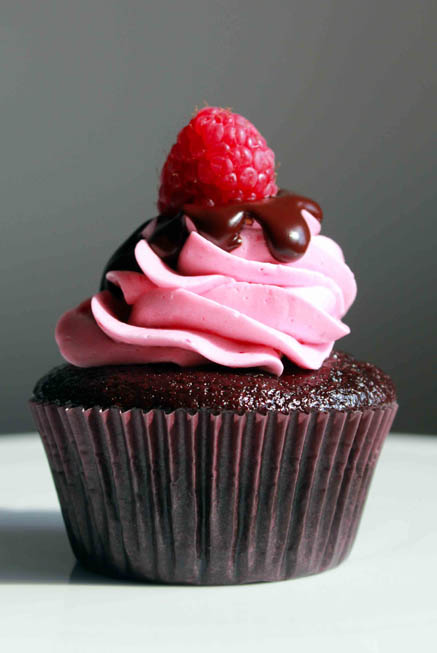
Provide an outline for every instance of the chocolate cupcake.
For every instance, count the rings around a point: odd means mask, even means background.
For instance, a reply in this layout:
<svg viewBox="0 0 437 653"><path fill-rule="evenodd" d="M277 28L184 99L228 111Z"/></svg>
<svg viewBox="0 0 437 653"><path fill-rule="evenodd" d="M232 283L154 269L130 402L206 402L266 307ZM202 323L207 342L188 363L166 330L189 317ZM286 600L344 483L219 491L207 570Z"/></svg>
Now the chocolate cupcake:
<svg viewBox="0 0 437 653"><path fill-rule="evenodd" d="M51 371L36 385L31 405L47 453L72 548L80 562L97 571L115 576L172 583L226 584L287 579L314 573L335 566L345 558L353 543L376 461L397 409L392 380L374 366L333 350L334 342L349 332L341 319L356 296L356 283L337 244L320 234L322 211L315 201L276 188L273 153L250 122L226 109L202 109L181 132L163 168L159 198L160 217L142 225L112 256L105 269L99 293L62 316L56 328L56 339L67 364Z"/></svg>

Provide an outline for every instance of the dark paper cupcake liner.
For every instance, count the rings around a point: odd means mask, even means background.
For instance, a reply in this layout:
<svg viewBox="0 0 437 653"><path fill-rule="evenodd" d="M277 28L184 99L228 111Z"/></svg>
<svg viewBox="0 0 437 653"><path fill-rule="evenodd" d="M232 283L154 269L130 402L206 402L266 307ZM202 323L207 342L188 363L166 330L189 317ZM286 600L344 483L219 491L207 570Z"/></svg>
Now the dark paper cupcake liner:
<svg viewBox="0 0 437 653"><path fill-rule="evenodd" d="M160 409L150 411L68 407L31 402L32 411L43 440L73 551L82 563L98 572L122 577L170 583L207 584L229 584L279 580L313 574L335 566L347 556L354 541L373 472L383 442L390 429L398 405L362 411L278 414L199 411L193 414L181 409L168 413Z"/></svg>

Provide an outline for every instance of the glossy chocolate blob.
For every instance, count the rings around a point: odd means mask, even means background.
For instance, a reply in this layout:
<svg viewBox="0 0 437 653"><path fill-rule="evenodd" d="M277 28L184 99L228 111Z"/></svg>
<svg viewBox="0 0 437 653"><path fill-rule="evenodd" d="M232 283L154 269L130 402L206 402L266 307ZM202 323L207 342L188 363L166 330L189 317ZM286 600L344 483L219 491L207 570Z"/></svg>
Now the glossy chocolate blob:
<svg viewBox="0 0 437 653"><path fill-rule="evenodd" d="M121 245L110 258L105 266L100 283L100 290L110 290L118 296L122 296L121 290L106 279L106 274L110 271L114 270L133 271L141 273L142 271L135 258L134 252L136 244L144 237L144 231L150 221L150 219L138 227Z"/></svg>
<svg viewBox="0 0 437 653"><path fill-rule="evenodd" d="M306 221L302 215L302 210L305 209L314 215L318 220L322 221L322 211L318 204L308 198L281 190L276 197L247 202L237 202L215 207L203 207L195 205L184 205L182 212L191 219L200 233L215 244L227 251L231 251L241 244L240 233L245 220L256 220L263 229L267 244L272 255L276 260L286 263L301 257L305 252L309 244L310 238L310 232Z"/></svg>

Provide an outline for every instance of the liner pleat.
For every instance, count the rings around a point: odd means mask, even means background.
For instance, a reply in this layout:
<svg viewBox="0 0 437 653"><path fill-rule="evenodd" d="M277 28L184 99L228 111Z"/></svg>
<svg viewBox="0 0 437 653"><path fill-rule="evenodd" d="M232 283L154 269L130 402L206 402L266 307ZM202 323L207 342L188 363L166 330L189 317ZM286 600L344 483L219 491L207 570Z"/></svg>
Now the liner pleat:
<svg viewBox="0 0 437 653"><path fill-rule="evenodd" d="M93 570L114 576L171 583L204 584L229 584L279 580L313 574L337 565L347 556L354 541L376 461L397 409L397 405L363 411L278 414L239 413L225 411L217 415L204 410L193 414L182 409L169 413L158 409L152 411L67 407L31 402L31 406L51 468L70 542L77 559Z"/></svg>

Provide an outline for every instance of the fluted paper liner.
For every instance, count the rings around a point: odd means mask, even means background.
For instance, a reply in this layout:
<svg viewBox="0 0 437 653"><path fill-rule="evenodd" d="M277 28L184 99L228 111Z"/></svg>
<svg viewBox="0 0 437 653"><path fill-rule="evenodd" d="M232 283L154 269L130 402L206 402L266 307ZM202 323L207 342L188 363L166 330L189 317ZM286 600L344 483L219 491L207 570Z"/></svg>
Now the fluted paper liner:
<svg viewBox="0 0 437 653"><path fill-rule="evenodd" d="M339 564L346 557L354 541L372 474L384 439L390 429L398 405L360 411L281 414L225 411L217 415L203 409L193 414L182 409L169 413L158 409L149 411L69 407L30 403L48 457L71 545L78 560L93 570L116 576L172 583L205 584L229 584L280 580L316 573Z"/></svg>

